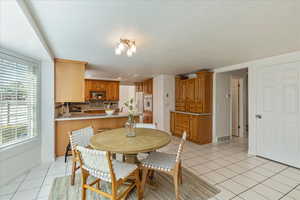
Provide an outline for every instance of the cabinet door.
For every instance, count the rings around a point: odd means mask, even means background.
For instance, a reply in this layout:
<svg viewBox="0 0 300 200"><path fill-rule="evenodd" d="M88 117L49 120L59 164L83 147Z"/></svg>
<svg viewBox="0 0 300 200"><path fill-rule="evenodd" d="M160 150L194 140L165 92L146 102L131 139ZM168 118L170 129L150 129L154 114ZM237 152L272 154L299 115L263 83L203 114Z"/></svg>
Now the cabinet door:
<svg viewBox="0 0 300 200"><path fill-rule="evenodd" d="M180 92L181 82L180 78L176 78L175 81L175 100L176 102L180 102L180 98L181 100L180 96Z"/></svg>
<svg viewBox="0 0 300 200"><path fill-rule="evenodd" d="M90 99L90 93L92 84L90 83L92 83L91 80L85 80L85 101L89 101Z"/></svg>
<svg viewBox="0 0 300 200"><path fill-rule="evenodd" d="M205 98L204 100L205 94L205 81L203 77L199 77L201 78L196 78L195 81L195 112L198 113L202 113L203 111L203 105Z"/></svg>
<svg viewBox="0 0 300 200"><path fill-rule="evenodd" d="M107 82L106 85L106 100L110 100L109 101L113 100L113 86L111 82Z"/></svg>
<svg viewBox="0 0 300 200"><path fill-rule="evenodd" d="M85 63L83 63L75 61L58 61L61 59L56 59L55 66L55 96L56 102L84 102L85 100L85 81L84 77L85 71Z"/></svg>
<svg viewBox="0 0 300 200"><path fill-rule="evenodd" d="M113 82L112 87L112 91L113 95L112 99L115 101L118 101L119 99L119 82Z"/></svg>
<svg viewBox="0 0 300 200"><path fill-rule="evenodd" d="M190 119L190 140L196 143L203 144L211 143L212 141L211 119L211 117L209 116L191 116Z"/></svg>
<svg viewBox="0 0 300 200"><path fill-rule="evenodd" d="M170 132L173 134L175 130L175 113L174 112L170 112Z"/></svg>
<svg viewBox="0 0 300 200"><path fill-rule="evenodd" d="M195 97L195 79L190 79L186 81L187 86L186 87L186 99L189 101L194 101Z"/></svg>
<svg viewBox="0 0 300 200"><path fill-rule="evenodd" d="M198 118L199 117L191 115L190 118L189 122L190 134L188 138L190 140L194 142L199 143L199 135L198 135L199 133Z"/></svg>

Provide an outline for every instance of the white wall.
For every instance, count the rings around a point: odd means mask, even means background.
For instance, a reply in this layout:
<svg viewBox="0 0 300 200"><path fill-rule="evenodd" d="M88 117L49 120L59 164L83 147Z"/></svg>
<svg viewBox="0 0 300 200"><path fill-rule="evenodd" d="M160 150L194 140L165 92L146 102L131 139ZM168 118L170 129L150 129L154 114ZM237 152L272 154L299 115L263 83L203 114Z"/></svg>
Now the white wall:
<svg viewBox="0 0 300 200"><path fill-rule="evenodd" d="M41 132L39 132L37 137L36 137L31 140L25 141L16 145L9 146L0 150L0 186L19 176L29 170L33 167L41 163ZM39 63L38 61L18 54L11 51L5 50L0 48L0 51L2 51L11 55L34 62ZM41 128L39 123L41 119L38 119L38 129Z"/></svg>
<svg viewBox="0 0 300 200"><path fill-rule="evenodd" d="M36 140L20 144L9 149L2 150L0 153L0 186L7 183L8 182L13 179L18 177L33 167L41 163L41 145L40 138L37 138Z"/></svg>
<svg viewBox="0 0 300 200"><path fill-rule="evenodd" d="M153 78L153 119L154 123L157 123L158 128L162 130L169 131L170 131L170 111L175 109L175 77L172 75L159 75Z"/></svg>
<svg viewBox="0 0 300 200"><path fill-rule="evenodd" d="M256 101L255 103L256 91L255 93L256 81L255 83L256 78L255 69L258 67L266 66L270 66L278 64L295 62L300 61L300 51L296 51L298 52L294 52L266 58L252 61L235 65L225 67L214 70L216 72L215 76L217 77L223 72L227 72L241 69L248 68L248 101L249 109L248 114L249 128L248 132L249 138L249 151L248 149L249 154L256 154L256 122L255 116L256 112ZM214 121L214 127L215 127L213 135L215 136L222 135L222 131L220 128L221 125L219 124L217 111L216 110ZM218 103L222 100L218 100L218 92L216 89L214 93L216 99L215 100L214 108L218 106ZM223 117L226 117L226 115L223 113ZM221 133L218 132L221 131Z"/></svg>
<svg viewBox="0 0 300 200"><path fill-rule="evenodd" d="M41 129L42 143L41 154L42 162L51 162L55 160L55 133L54 110L55 110L54 105L54 63L50 61L44 61L43 63L42 61L41 74Z"/></svg>
<svg viewBox="0 0 300 200"><path fill-rule="evenodd" d="M129 85L120 85L119 94L119 108L123 107L123 111L123 112L127 112L126 107L124 107L124 104L125 101L130 97L136 98L135 97L135 86Z"/></svg>
<svg viewBox="0 0 300 200"><path fill-rule="evenodd" d="M231 135L230 134L230 83L231 75L227 73L218 73L214 75L215 81L215 94L214 117L215 121L214 126L214 139L213 137L214 142L216 142L218 138Z"/></svg>

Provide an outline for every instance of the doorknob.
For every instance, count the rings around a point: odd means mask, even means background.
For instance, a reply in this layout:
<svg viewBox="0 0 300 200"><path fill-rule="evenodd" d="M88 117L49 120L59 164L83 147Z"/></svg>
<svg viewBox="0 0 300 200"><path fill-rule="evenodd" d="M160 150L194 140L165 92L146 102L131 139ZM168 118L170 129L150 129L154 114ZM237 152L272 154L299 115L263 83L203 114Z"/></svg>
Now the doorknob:
<svg viewBox="0 0 300 200"><path fill-rule="evenodd" d="M256 114L256 118L258 119L262 119L262 115L258 114Z"/></svg>

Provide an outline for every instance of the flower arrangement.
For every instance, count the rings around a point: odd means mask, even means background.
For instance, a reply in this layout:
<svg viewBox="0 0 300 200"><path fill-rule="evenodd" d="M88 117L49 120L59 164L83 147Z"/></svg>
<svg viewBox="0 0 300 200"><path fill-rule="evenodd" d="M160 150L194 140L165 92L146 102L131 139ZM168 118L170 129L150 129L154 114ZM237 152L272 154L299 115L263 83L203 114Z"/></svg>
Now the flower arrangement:
<svg viewBox="0 0 300 200"><path fill-rule="evenodd" d="M137 111L135 102L134 101L133 97L128 98L124 103L124 106L127 108L128 112L128 119L129 117L128 121L133 122L134 120L134 115L136 112Z"/></svg>
<svg viewBox="0 0 300 200"><path fill-rule="evenodd" d="M135 102L134 101L133 97L128 98L124 103L124 105L127 109L128 111L128 120L125 125L125 126L127 130L127 136L130 137L135 137L136 135L135 136L134 126L135 128L134 116L136 112L137 111Z"/></svg>

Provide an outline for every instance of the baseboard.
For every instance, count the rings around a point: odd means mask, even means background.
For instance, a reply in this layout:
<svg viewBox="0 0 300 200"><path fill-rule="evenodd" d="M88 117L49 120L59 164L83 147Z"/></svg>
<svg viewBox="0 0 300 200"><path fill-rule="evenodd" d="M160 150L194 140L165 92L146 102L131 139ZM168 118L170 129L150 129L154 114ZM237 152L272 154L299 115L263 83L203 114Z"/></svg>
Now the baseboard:
<svg viewBox="0 0 300 200"><path fill-rule="evenodd" d="M224 136L222 137L218 137L217 140L218 143L221 143L230 141L230 136Z"/></svg>

